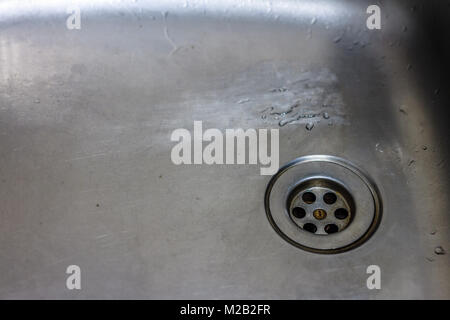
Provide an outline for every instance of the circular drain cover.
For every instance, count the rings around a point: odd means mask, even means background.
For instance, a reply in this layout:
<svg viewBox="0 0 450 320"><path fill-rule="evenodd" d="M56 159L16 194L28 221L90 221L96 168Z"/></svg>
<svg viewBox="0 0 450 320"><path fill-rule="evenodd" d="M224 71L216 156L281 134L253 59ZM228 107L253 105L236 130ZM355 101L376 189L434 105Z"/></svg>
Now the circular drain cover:
<svg viewBox="0 0 450 320"><path fill-rule="evenodd" d="M377 228L381 215L381 202L376 187L363 172L350 162L334 156L315 155L298 158L281 168L272 178L267 187L265 195L265 208L270 223L280 236L290 243L302 249L317 253L337 253L349 250L361 244L369 238Z"/></svg>

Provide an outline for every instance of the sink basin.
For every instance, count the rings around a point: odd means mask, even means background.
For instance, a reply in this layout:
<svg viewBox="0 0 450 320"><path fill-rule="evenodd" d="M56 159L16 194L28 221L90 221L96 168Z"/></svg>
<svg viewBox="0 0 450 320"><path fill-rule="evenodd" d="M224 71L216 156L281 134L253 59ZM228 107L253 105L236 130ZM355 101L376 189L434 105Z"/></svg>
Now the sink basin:
<svg viewBox="0 0 450 320"><path fill-rule="evenodd" d="M70 1L70 8L65 2L2 0L0 10L0 299L114 299L118 298L183 299L450 299L449 223L450 199L449 138L450 6L447 1L392 1L381 6L381 29L367 29L369 1L176 1ZM176 165L170 158L175 143L170 137L177 128L193 131L194 121L202 121L203 129L216 128L221 132L234 128L279 129L279 166L306 155L328 155L346 159L365 171L378 190L383 212L378 228L366 242L348 251L327 255L302 250L284 240L273 229L266 216L264 194L271 177L260 173L260 166L249 164L209 164ZM81 290L68 290L66 269L73 264L80 267ZM380 266L382 288L370 290L366 284L370 265Z"/></svg>

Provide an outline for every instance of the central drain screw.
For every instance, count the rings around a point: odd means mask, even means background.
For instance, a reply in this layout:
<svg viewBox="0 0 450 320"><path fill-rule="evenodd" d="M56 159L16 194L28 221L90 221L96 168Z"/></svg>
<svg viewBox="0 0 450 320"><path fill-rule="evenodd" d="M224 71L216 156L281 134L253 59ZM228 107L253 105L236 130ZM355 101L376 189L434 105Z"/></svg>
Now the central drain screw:
<svg viewBox="0 0 450 320"><path fill-rule="evenodd" d="M321 209L317 209L313 211L313 216L318 220L322 220L326 218L327 214L325 210Z"/></svg>

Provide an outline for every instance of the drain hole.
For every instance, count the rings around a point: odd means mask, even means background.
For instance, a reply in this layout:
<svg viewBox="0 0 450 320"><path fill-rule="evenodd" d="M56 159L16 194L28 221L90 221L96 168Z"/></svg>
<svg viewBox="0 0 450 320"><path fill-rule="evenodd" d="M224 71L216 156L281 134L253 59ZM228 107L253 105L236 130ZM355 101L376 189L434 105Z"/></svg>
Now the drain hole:
<svg viewBox="0 0 450 320"><path fill-rule="evenodd" d="M302 196L303 201L308 204L312 204L316 200L316 196L311 192L305 192Z"/></svg>
<svg viewBox="0 0 450 320"><path fill-rule="evenodd" d="M299 218L300 219L305 217L306 213L306 212L303 208L299 207L295 207L294 209L293 207L292 213L295 218Z"/></svg>
<svg viewBox="0 0 450 320"><path fill-rule="evenodd" d="M340 208L336 210L334 214L336 218L342 220L347 218L348 216L348 212L347 210L343 208Z"/></svg>
<svg viewBox="0 0 450 320"><path fill-rule="evenodd" d="M310 223L306 223L305 225L304 223L303 229L309 232L314 233L317 231L317 227L314 224Z"/></svg>
<svg viewBox="0 0 450 320"><path fill-rule="evenodd" d="M330 205L336 202L337 198L337 196L333 193L329 192L327 193L323 196L323 200L325 203Z"/></svg>
<svg viewBox="0 0 450 320"><path fill-rule="evenodd" d="M326 233L330 234L335 233L338 231L338 227L334 224L329 224L327 225L326 225L324 229Z"/></svg>

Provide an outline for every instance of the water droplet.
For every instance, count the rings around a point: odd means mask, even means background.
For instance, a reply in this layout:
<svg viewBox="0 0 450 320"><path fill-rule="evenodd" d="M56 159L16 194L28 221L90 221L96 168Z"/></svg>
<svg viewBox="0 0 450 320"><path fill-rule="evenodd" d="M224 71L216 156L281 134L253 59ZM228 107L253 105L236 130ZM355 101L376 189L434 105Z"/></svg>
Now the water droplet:
<svg viewBox="0 0 450 320"><path fill-rule="evenodd" d="M288 90L286 87L281 87L279 88L274 88L269 91L271 92L284 92Z"/></svg>
<svg viewBox="0 0 450 320"><path fill-rule="evenodd" d="M34 103L39 104L40 103L40 99L36 99L35 98Z"/></svg>
<svg viewBox="0 0 450 320"><path fill-rule="evenodd" d="M246 99L242 99L237 102L237 104L242 104L250 101L250 99L248 98L244 98Z"/></svg>
<svg viewBox="0 0 450 320"><path fill-rule="evenodd" d="M334 44L335 43L339 43L342 39L342 36L339 36L333 39Z"/></svg>
<svg viewBox="0 0 450 320"><path fill-rule="evenodd" d="M279 121L278 125L281 127L282 127L294 121L295 119L296 118L292 119L293 118L289 119L284 119Z"/></svg>
<svg viewBox="0 0 450 320"><path fill-rule="evenodd" d="M425 144L422 148L423 150L427 150L427 146Z"/></svg>
<svg viewBox="0 0 450 320"><path fill-rule="evenodd" d="M316 17L313 17L311 20L310 24L313 25L315 24L317 20Z"/></svg>
<svg viewBox="0 0 450 320"><path fill-rule="evenodd" d="M441 247L443 246L439 246L435 248L434 251L437 255L441 255L445 254L445 250Z"/></svg>
<svg viewBox="0 0 450 320"><path fill-rule="evenodd" d="M328 113L326 112L323 113L323 118L325 119L329 119L330 117Z"/></svg>
<svg viewBox="0 0 450 320"><path fill-rule="evenodd" d="M268 107L260 112L263 113L270 110L271 112L274 108L275 107L271 106L269 107Z"/></svg>
<svg viewBox="0 0 450 320"><path fill-rule="evenodd" d="M313 129L314 125L314 123L310 122L309 121L306 125L306 129L309 131L311 131Z"/></svg>

